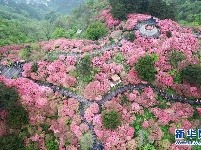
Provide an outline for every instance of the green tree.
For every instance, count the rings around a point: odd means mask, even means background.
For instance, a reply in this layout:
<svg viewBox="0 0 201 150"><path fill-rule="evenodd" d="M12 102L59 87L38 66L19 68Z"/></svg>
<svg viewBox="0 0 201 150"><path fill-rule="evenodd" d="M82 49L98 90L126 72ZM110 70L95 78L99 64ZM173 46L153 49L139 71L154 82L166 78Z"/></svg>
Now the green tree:
<svg viewBox="0 0 201 150"><path fill-rule="evenodd" d="M112 110L108 112L104 111L102 115L103 126L106 128L113 130L115 130L120 124L120 117L118 112L114 110Z"/></svg>
<svg viewBox="0 0 201 150"><path fill-rule="evenodd" d="M155 76L157 73L156 69L154 67L154 58L150 56L146 55L146 56L140 58L138 62L135 66L135 70L136 70L138 74L141 79L146 81L151 82L155 80Z"/></svg>
<svg viewBox="0 0 201 150"><path fill-rule="evenodd" d="M61 38L62 37L66 37L66 34L64 28L56 28L52 34L52 38L55 39Z"/></svg>
<svg viewBox="0 0 201 150"><path fill-rule="evenodd" d="M1 92L0 97L0 108L4 108L8 109L14 105L15 103L19 98L19 96L15 88L9 88L2 82L0 82L0 94Z"/></svg>
<svg viewBox="0 0 201 150"><path fill-rule="evenodd" d="M175 20L176 16L175 18L176 14L176 5L175 3L171 3L167 4L165 1L161 0L150 0L148 8L148 13L153 16L157 17L161 19L170 19Z"/></svg>
<svg viewBox="0 0 201 150"><path fill-rule="evenodd" d="M150 14L161 19L165 19L167 18L171 19L175 19L176 11L176 5L172 3L167 3L163 0L124 0L109 0L110 4L112 7L111 13L112 13L114 17L120 20L122 20L126 19L127 14L131 13L135 13Z"/></svg>
<svg viewBox="0 0 201 150"><path fill-rule="evenodd" d="M28 124L29 118L29 116L26 110L21 106L14 106L8 110L8 114L6 119L8 124L15 128L21 127L23 125Z"/></svg>
<svg viewBox="0 0 201 150"><path fill-rule="evenodd" d="M190 65L188 66L184 69L182 70L181 75L182 73L182 78L188 82L188 83L193 84L199 84L197 85L201 86L201 66L199 65Z"/></svg>
<svg viewBox="0 0 201 150"><path fill-rule="evenodd" d="M90 75L92 70L92 66L91 59L89 54L86 54L84 57L84 59L83 57L77 67L78 72L81 77L91 76Z"/></svg>
<svg viewBox="0 0 201 150"><path fill-rule="evenodd" d="M23 139L15 135L7 135L3 136L0 136L0 144L1 150L24 150L24 143Z"/></svg>
<svg viewBox="0 0 201 150"><path fill-rule="evenodd" d="M86 31L86 37L89 39L93 40L97 40L102 37L107 33L107 30L103 23L99 22L94 22L92 23L88 26L88 27Z"/></svg>

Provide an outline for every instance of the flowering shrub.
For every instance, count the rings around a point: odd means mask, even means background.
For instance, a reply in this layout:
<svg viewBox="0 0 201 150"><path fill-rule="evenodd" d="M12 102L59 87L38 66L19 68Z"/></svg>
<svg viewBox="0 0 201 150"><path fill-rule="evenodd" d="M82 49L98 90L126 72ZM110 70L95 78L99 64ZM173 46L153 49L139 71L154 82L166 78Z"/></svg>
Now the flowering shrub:
<svg viewBox="0 0 201 150"><path fill-rule="evenodd" d="M84 97L90 100L101 100L103 95L108 91L110 90L110 88L109 83L105 82L94 81L92 82L91 82L85 87L84 92Z"/></svg>

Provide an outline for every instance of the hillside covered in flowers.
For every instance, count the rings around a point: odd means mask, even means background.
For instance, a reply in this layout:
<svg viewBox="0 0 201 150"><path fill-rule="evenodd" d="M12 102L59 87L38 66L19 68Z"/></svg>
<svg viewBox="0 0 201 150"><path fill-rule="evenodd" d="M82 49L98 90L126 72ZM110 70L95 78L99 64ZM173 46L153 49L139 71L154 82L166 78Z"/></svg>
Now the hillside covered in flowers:
<svg viewBox="0 0 201 150"><path fill-rule="evenodd" d="M22 70L21 75L8 79L0 73L0 104L0 139L14 135L18 136L11 143L15 143L17 138L24 144L18 149L35 150L82 150L93 149L98 142L106 150L145 150L149 149L154 150L198 150L201 146L181 146L175 144L175 129L184 129L186 134L187 129L201 129L201 79L200 75L201 71L200 66L201 60L200 39L196 38L191 29L179 26L177 22L167 19L161 20L155 17L160 34L157 38L142 36L139 30L134 30L136 26L145 20L151 18L151 15L141 14L129 14L126 21L115 20L110 12L111 8L106 10L102 10L96 18L98 23L103 22L106 34L97 39L92 40L86 39L73 39L59 38L59 39L19 45L11 45L0 47L0 54L1 66L16 67L16 63L22 65ZM27 120L24 124L11 123L10 119L10 107L1 102L6 98L9 99L13 98L11 94L6 94L5 89L15 88L17 94L14 106L22 106L24 110L28 113ZM122 93L119 89L125 86L133 86L133 90L126 90ZM158 93L164 93L173 97L166 97ZM197 135L193 140L201 142ZM180 100L175 101L174 96L179 98ZM182 140L190 140L189 136ZM191 105L186 101L191 100ZM14 149L11 145L10 150ZM4 149L9 149L9 146Z"/></svg>

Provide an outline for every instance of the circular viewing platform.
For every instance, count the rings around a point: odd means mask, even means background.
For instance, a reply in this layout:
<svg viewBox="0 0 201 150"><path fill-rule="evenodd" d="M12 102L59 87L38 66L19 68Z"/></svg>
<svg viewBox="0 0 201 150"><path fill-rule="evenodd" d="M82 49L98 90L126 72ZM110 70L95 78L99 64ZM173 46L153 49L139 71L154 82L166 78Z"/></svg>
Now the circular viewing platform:
<svg viewBox="0 0 201 150"><path fill-rule="evenodd" d="M156 27L156 24L159 23L155 21L157 20L155 19L152 17L139 23L135 26L134 31L140 30L138 31L140 31L140 35L143 36L149 37L158 38L160 34L160 32L159 28Z"/></svg>

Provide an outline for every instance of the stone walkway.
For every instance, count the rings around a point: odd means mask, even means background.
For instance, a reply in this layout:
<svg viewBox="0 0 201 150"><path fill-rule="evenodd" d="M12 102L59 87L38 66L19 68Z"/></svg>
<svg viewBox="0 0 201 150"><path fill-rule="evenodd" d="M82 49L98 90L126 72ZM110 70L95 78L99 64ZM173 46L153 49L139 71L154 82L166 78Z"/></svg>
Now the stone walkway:
<svg viewBox="0 0 201 150"><path fill-rule="evenodd" d="M103 47L99 49L93 50L88 54L93 55L100 53L111 50L113 48L118 46L120 42L115 44L114 44ZM58 52L59 53L49 54L48 57L58 58L60 55L69 56L73 56L77 58L77 59L81 58L79 57L84 54L83 52L79 53L72 53Z"/></svg>

